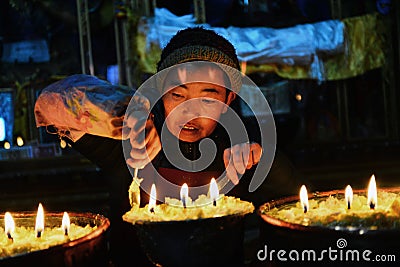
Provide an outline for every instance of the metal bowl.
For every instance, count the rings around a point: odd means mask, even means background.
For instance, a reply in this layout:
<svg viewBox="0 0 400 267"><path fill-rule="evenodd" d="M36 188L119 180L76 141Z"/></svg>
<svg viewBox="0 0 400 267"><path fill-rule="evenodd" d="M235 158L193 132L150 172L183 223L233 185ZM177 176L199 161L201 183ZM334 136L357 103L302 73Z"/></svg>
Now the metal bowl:
<svg viewBox="0 0 400 267"><path fill-rule="evenodd" d="M109 266L108 237L108 231L110 224L109 219L99 214L85 213L77 213L69 212L71 222L83 227L89 224L91 227L98 226L95 230L84 236L75 240L58 245L52 246L46 249L12 255L12 256L0 258L0 266L56 266L60 267L91 266ZM36 213L28 212L21 212L12 214L16 225L35 225ZM46 227L59 227L63 213L52 213L48 212L46 215ZM4 224L4 215L0 220Z"/></svg>
<svg viewBox="0 0 400 267"><path fill-rule="evenodd" d="M396 229L374 229L363 227L336 227L308 226L287 222L271 216L266 212L275 207L280 208L298 201L299 196L291 196L268 202L262 205L257 209L257 213L261 219L260 232L260 248L259 252L265 262L269 264L275 260L275 266L286 265L291 265L286 262L279 261L276 257L269 257L269 255L264 259L264 253L273 250L277 251L281 249L287 252L294 250L302 252L306 250L315 251L317 256L321 256L322 251L336 250L337 259L332 260L328 254L322 257L322 261L308 261L306 266L320 266L321 262L329 262L336 266L340 263L345 264L347 260L351 260L351 266L364 266L375 262L374 255L385 255L387 260L385 264L393 263L393 259L400 259L400 226ZM332 190L334 191L321 192L309 194L309 199L314 198L325 198L332 195L343 195L343 190ZM360 260L352 262L349 250L354 251L358 251ZM400 187L379 189L390 192L399 193ZM370 263L362 257L362 253L367 250L373 252L365 258L371 258ZM354 190L354 193L361 194L366 194L365 190ZM342 252L342 260L338 261ZM299 263L292 262L294 266Z"/></svg>
<svg viewBox="0 0 400 267"><path fill-rule="evenodd" d="M243 266L244 220L247 214L236 214L219 217L193 220L150 222L151 221L139 222L132 225L135 229L143 251L151 262L157 266L171 267L190 266Z"/></svg>

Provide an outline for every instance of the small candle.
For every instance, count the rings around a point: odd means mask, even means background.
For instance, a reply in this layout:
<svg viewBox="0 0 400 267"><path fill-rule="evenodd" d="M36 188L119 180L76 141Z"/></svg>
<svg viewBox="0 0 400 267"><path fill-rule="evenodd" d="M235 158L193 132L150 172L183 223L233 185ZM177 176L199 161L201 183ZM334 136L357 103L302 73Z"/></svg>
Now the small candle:
<svg viewBox="0 0 400 267"><path fill-rule="evenodd" d="M21 146L20 147L24 145L24 141L22 137L20 136L18 136L16 140L17 142L17 146Z"/></svg>
<svg viewBox="0 0 400 267"><path fill-rule="evenodd" d="M351 206L353 198L353 191L350 185L347 185L347 186L345 190L345 198L347 205L347 209L351 209Z"/></svg>
<svg viewBox="0 0 400 267"><path fill-rule="evenodd" d="M39 239L40 238L42 233L44 230L44 214L43 207L41 203L39 203L38 212L37 212L35 228L36 235Z"/></svg>
<svg viewBox="0 0 400 267"><path fill-rule="evenodd" d="M212 177L210 184L209 192L211 200L213 201L213 206L216 206L216 201L219 195L219 192L217 184L215 179L213 178Z"/></svg>
<svg viewBox="0 0 400 267"><path fill-rule="evenodd" d="M184 183L181 188L180 195L181 200L184 208L186 208L188 196L188 185L185 183Z"/></svg>
<svg viewBox="0 0 400 267"><path fill-rule="evenodd" d="M154 211L156 204L156 189L155 184L152 184L150 195L149 203L148 206L149 212L154 213Z"/></svg>
<svg viewBox="0 0 400 267"><path fill-rule="evenodd" d="M10 213L11 212L6 212L5 215L4 220L5 218L5 232L9 240L13 241L12 233L14 232L15 228L15 224L13 219Z"/></svg>
<svg viewBox="0 0 400 267"><path fill-rule="evenodd" d="M303 208L304 213L307 213L309 204L308 199L308 195L307 190L305 186L306 185L302 185L301 189L300 190L300 201L301 205Z"/></svg>
<svg viewBox="0 0 400 267"><path fill-rule="evenodd" d="M64 235L67 236L68 236L68 234L70 226L70 219L67 213L68 212L64 212L62 220L62 228L64 231Z"/></svg>
<svg viewBox="0 0 400 267"><path fill-rule="evenodd" d="M368 188L368 192L367 203L372 210L376 208L377 204L377 188L376 184L375 177L376 176L372 175L370 180Z"/></svg>

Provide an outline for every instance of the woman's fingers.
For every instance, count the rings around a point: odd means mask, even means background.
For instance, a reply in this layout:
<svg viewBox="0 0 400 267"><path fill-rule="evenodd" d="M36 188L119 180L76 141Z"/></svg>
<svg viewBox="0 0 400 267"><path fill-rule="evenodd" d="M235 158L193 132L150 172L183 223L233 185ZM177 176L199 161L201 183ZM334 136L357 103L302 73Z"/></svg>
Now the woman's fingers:
<svg viewBox="0 0 400 267"><path fill-rule="evenodd" d="M249 162L250 146L248 143L242 143L244 144L239 144L234 146L230 149L233 151L231 152L233 159L233 163L235 168L239 174L244 174L245 171L248 163Z"/></svg>
<svg viewBox="0 0 400 267"><path fill-rule="evenodd" d="M243 143L234 146L230 148L225 149L223 156L223 158L226 170L226 174L229 179L236 185L239 181L239 173L240 175L244 174L246 169L250 169L251 167L259 162L262 154L262 149L260 145L256 143Z"/></svg>
<svg viewBox="0 0 400 267"><path fill-rule="evenodd" d="M111 122L111 125L115 127L122 127L123 123L123 117L115 117L117 118L112 118L110 122Z"/></svg>
<svg viewBox="0 0 400 267"><path fill-rule="evenodd" d="M229 148L224 150L223 158L226 170L226 175L229 180L235 185L239 183L239 179L235 168L234 167L233 160L232 162L231 149Z"/></svg>
<svg viewBox="0 0 400 267"><path fill-rule="evenodd" d="M129 160L128 158L127 160L127 164L134 168L141 168L149 163L154 159L161 149L161 145L157 142L156 143L145 148L141 149L131 149L130 156Z"/></svg>
<svg viewBox="0 0 400 267"><path fill-rule="evenodd" d="M262 154L262 147L257 143L252 143L250 148L253 161L253 165L258 163L260 161Z"/></svg>
<svg viewBox="0 0 400 267"><path fill-rule="evenodd" d="M144 127L140 127L141 131L137 133L133 130L129 136L131 145L130 158L126 162L132 167L142 167L146 165L152 161L161 150L161 142L156 129L152 120L148 119L144 125Z"/></svg>

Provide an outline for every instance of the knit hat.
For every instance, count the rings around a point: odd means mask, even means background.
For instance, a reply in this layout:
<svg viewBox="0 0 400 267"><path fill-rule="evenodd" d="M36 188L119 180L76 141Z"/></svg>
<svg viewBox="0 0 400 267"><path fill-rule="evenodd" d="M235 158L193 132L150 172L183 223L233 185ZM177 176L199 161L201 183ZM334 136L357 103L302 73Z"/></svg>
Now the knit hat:
<svg viewBox="0 0 400 267"><path fill-rule="evenodd" d="M205 29L202 27L195 27L191 28L187 28L179 31L171 38L169 42L162 51L161 58L157 65L157 72L159 72L170 67L183 63L197 61L204 61L218 63L218 66L223 69L230 79L232 90L236 92L240 90L242 82L242 76L240 72L240 67L234 46L226 39L212 30Z"/></svg>

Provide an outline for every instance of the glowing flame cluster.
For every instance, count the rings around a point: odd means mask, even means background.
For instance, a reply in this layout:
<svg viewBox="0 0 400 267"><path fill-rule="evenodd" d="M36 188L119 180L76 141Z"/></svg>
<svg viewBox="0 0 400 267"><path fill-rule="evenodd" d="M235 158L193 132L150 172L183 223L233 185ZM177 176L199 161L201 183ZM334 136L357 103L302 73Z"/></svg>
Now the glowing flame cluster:
<svg viewBox="0 0 400 267"><path fill-rule="evenodd" d="M367 204L370 208L371 209L375 209L377 206L377 189L375 177L376 176L372 175L369 183L367 197ZM305 214L307 212L309 208L308 195L305 185L302 185L299 196L300 198L300 204L303 209ZM350 185L346 185L348 186L345 189L345 200L348 209L351 209L352 204L353 200L353 191Z"/></svg>
<svg viewBox="0 0 400 267"><path fill-rule="evenodd" d="M41 237L45 227L44 218L44 212L43 207L41 203L39 203L38 210L36 216L35 229L35 233L38 238ZM12 216L10 212L6 212L4 217L5 225L5 232L8 238L12 240L15 229L15 223ZM70 226L70 219L67 212L64 212L62 220L62 226L61 226L64 231L65 235L68 235L68 233Z"/></svg>
<svg viewBox="0 0 400 267"><path fill-rule="evenodd" d="M213 203L214 206L216 206L216 202L219 196L219 190L215 178L212 178L210 183L209 190L209 194L210 198ZM156 188L155 184L152 184L151 188L149 201L148 206L148 211L152 213L156 212L155 211L157 199L157 195ZM184 183L181 188L180 193L180 198L184 208L188 205L189 197L189 189L188 184Z"/></svg>

